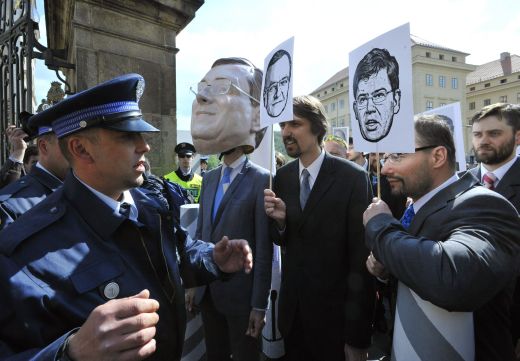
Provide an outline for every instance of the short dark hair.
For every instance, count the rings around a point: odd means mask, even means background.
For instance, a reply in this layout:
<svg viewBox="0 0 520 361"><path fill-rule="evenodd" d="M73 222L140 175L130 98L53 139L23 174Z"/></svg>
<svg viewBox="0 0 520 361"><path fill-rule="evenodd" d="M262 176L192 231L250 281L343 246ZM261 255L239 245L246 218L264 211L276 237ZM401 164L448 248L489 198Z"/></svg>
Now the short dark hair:
<svg viewBox="0 0 520 361"><path fill-rule="evenodd" d="M284 56L288 56L287 57L289 61L289 80L291 76L291 71L292 63L290 54L285 50L281 49L276 52L273 55L268 64L266 72L267 71L269 71L270 67Z"/></svg>
<svg viewBox="0 0 520 361"><path fill-rule="evenodd" d="M391 86L393 92L394 91L399 88L399 65L395 57L390 54L387 49L374 48L366 54L358 64L354 76L353 82L354 98L357 95L359 82L364 79L368 79L371 75L375 74L382 69L386 69Z"/></svg>
<svg viewBox="0 0 520 361"><path fill-rule="evenodd" d="M37 146L33 144L29 144L31 145L28 145L25 151L23 159L23 163L27 163L28 162L30 157L33 156L38 156L39 154L39 150Z"/></svg>
<svg viewBox="0 0 520 361"><path fill-rule="evenodd" d="M318 137L318 143L321 145L328 128L328 124L323 106L317 98L309 95L302 96L293 97L293 111L296 116L309 120L311 124L311 132Z"/></svg>
<svg viewBox="0 0 520 361"><path fill-rule="evenodd" d="M260 102L263 74L262 70L258 68L250 61L244 58L236 57L229 57L225 58L219 58L213 63L211 68L221 65L234 65L232 64L245 65L250 67L254 70L250 74L247 79L250 89L249 93L252 97ZM252 106L259 106L259 104L250 99Z"/></svg>
<svg viewBox="0 0 520 361"><path fill-rule="evenodd" d="M456 168L456 162L455 147L452 133L447 123L442 118L437 115L422 115L415 117L414 127L418 146L430 146L434 145L439 146L443 146L447 151L448 163L454 171Z"/></svg>
<svg viewBox="0 0 520 361"><path fill-rule="evenodd" d="M483 108L473 116L470 122L472 124L477 123L484 118L491 116L496 116L501 122L504 118L507 124L513 128L513 132L517 132L520 128L520 105L515 104L503 103L496 103L487 106Z"/></svg>

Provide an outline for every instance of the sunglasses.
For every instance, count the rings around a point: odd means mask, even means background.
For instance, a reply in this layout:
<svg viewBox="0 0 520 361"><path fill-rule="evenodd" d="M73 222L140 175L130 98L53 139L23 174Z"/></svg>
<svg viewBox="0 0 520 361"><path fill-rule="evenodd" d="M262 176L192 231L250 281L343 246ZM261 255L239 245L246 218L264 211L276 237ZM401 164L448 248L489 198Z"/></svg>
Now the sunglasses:
<svg viewBox="0 0 520 361"><path fill-rule="evenodd" d="M192 156L193 155L185 154L178 154L178 158L191 158Z"/></svg>

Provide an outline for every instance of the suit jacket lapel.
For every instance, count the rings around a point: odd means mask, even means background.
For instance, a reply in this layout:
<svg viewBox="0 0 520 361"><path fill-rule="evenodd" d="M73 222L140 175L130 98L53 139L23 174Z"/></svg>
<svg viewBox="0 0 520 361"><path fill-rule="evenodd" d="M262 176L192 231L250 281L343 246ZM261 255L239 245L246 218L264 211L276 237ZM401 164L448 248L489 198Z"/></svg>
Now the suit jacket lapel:
<svg viewBox="0 0 520 361"><path fill-rule="evenodd" d="M305 222L314 209L326 193L335 180L334 175L335 170L334 163L336 161L325 153L325 156L317 178L314 184L308 199L302 216L299 223L300 228ZM299 191L300 186L298 186L298 195L300 190ZM298 176L298 185L300 184Z"/></svg>
<svg viewBox="0 0 520 361"><path fill-rule="evenodd" d="M422 207L417 213L410 224L409 233L416 235L419 233L425 220L432 214L446 207L448 203L463 193L476 184L478 184L478 180L470 173L466 173L463 177L458 180L439 192Z"/></svg>
<svg viewBox="0 0 520 361"><path fill-rule="evenodd" d="M505 175L499 182L497 187L495 190L509 200L511 200L514 196L520 192L520 158L517 159Z"/></svg>
<svg viewBox="0 0 520 361"><path fill-rule="evenodd" d="M233 195L239 186L248 170L250 169L251 165L246 157L246 160L243 165L241 170L233 180L226 191L222 199L214 221L213 224L215 226L217 225L227 204L231 199ZM216 190L215 193L216 195Z"/></svg>

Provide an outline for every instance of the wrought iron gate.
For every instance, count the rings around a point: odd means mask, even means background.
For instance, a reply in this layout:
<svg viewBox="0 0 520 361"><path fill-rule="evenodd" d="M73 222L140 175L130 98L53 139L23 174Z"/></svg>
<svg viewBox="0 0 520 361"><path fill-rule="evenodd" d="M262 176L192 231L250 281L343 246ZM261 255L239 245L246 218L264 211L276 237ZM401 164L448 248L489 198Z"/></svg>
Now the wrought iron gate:
<svg viewBox="0 0 520 361"><path fill-rule="evenodd" d="M33 48L35 44L35 30L38 30L38 24L32 20L32 8L31 3L36 0L1 0L0 11L0 109L0 127L2 131L10 124L18 124L17 114L24 110L31 112L33 107L32 101L33 93ZM0 160L3 162L7 156L7 141L2 135Z"/></svg>

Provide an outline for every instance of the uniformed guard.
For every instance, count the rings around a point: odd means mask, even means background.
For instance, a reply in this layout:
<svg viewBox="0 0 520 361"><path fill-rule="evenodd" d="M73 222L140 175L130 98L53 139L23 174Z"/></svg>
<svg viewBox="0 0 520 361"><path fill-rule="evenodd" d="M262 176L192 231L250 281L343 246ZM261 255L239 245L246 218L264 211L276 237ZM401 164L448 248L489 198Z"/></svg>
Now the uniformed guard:
<svg viewBox="0 0 520 361"><path fill-rule="evenodd" d="M0 190L0 230L9 224L13 222L24 213L36 205L61 186L69 168L69 164L63 156L59 147L58 140L51 127L44 126L34 130L30 137L37 137L37 147L39 154L39 159L28 174L15 182L8 185Z"/></svg>
<svg viewBox="0 0 520 361"><path fill-rule="evenodd" d="M195 285L215 279L223 272L250 271L252 266L252 253L245 240L229 240L225 237L213 247L210 243L193 240L175 223L169 212L154 197L148 197L145 190L134 188L142 184L144 169L144 156L150 149L141 133L159 131L143 119L138 103L144 89L144 79L136 73L122 76L70 97L54 106L31 117L29 123L33 126L51 126L59 139L59 146L72 167L65 180L63 186L0 232L0 325L0 359L37 360L179 360L182 350L185 326L184 285Z"/></svg>
<svg viewBox="0 0 520 361"><path fill-rule="evenodd" d="M167 179L178 184L187 190L193 197L196 203L198 204L202 182L202 177L194 172L192 169L193 158L196 151L194 146L191 143L183 142L177 145L174 150L178 157L179 161L179 165L178 169L163 176Z"/></svg>

